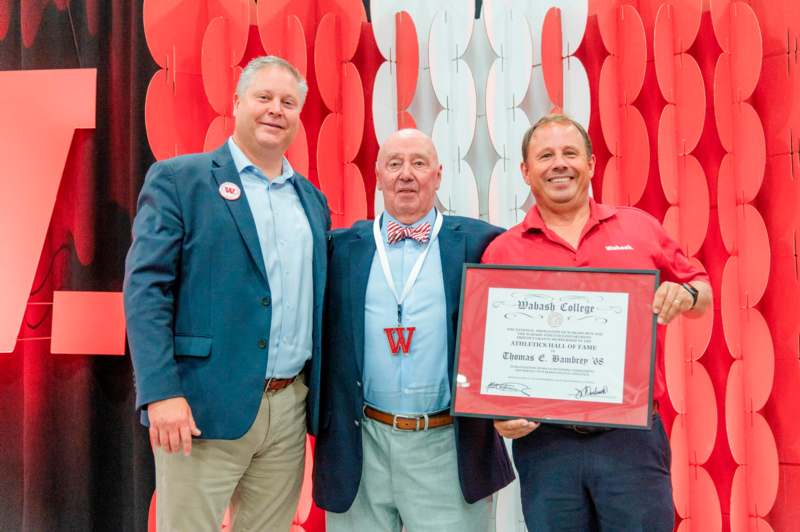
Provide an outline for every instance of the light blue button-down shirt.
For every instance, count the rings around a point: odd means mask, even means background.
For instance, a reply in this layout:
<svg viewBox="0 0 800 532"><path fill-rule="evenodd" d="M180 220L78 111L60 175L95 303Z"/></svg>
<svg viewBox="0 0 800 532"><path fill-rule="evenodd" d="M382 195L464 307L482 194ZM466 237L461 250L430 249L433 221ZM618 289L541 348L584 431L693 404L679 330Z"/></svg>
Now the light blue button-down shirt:
<svg viewBox="0 0 800 532"><path fill-rule="evenodd" d="M364 394L365 402L378 409L389 413L413 415L438 412L450 406L450 392L447 371L447 349L446 306L438 238L433 242L415 284L403 303L402 327L416 327L408 356L399 351L395 356L390 350L384 328L397 327L397 303L385 279L377 251L372 262L367 287L365 305ZM386 221L398 222L385 211L381 230L396 290L401 295L408 275L427 244L421 244L412 239L406 239L392 245L386 242ZM428 221L433 227L436 210L431 210L425 217L412 225L413 228Z"/></svg>
<svg viewBox="0 0 800 532"><path fill-rule="evenodd" d="M247 157L230 137L228 145L241 180L255 223L269 284L272 309L266 377L284 378L296 375L302 370L312 351L313 295L312 261L313 255L311 230L304 210L294 187L294 171L287 159L283 159L281 175L270 181Z"/></svg>

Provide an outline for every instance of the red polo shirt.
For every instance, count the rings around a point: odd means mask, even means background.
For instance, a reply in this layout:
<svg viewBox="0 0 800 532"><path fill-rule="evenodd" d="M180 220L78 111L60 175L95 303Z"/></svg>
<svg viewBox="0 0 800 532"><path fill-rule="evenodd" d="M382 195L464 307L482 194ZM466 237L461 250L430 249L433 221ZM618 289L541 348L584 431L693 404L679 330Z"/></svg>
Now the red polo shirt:
<svg viewBox="0 0 800 532"><path fill-rule="evenodd" d="M646 212L632 207L616 207L597 203L590 198L590 215L580 237L577 249L572 248L569 244L546 226L536 207L530 209L523 221L495 239L488 247L482 257L482 263L499 264L568 267L646 269L656 269L660 271L660 280L681 283L696 280L709 282L708 275L693 266L675 241L671 239L658 221ZM665 326L658 326L656 349L656 366L654 390L654 399L658 401L666 400L663 353Z"/></svg>

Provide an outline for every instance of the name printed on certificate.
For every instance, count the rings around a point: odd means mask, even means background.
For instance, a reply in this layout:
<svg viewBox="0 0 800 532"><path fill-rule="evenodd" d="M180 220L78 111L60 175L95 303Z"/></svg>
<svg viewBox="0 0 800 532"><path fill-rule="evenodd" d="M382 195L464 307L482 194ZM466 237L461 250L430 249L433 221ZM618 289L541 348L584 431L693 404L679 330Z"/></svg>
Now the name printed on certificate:
<svg viewBox="0 0 800 532"><path fill-rule="evenodd" d="M622 404L628 317L628 293L523 289L515 288L489 288L488 294L481 390L482 394L505 396L532 397L547 399L615 403Z"/></svg>

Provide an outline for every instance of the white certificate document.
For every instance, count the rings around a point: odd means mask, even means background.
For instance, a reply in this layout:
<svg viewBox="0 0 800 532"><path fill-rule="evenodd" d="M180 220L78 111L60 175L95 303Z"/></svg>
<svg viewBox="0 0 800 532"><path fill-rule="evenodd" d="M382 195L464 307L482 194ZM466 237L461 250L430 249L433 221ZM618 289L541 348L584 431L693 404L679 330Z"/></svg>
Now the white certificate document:
<svg viewBox="0 0 800 532"><path fill-rule="evenodd" d="M481 394L622 404L623 397L628 311L628 293L523 289L515 288L488 288L488 294L481 388Z"/></svg>

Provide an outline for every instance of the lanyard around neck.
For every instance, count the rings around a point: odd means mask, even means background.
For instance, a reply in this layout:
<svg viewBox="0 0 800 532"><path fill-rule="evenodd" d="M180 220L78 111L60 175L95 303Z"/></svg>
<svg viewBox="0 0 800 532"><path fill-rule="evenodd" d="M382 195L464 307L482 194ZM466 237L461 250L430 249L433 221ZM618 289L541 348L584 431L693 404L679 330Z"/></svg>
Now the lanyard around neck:
<svg viewBox="0 0 800 532"><path fill-rule="evenodd" d="M373 224L373 234L377 251L386 282L390 289L398 305L398 322L401 318L401 310L403 302L409 293L420 273L425 260L435 239L436 239L443 223L443 216L435 210L436 216L433 228L429 239L423 251L417 259L406 281L402 294L398 296L388 259L387 254L380 227L380 221L377 217Z"/></svg>

